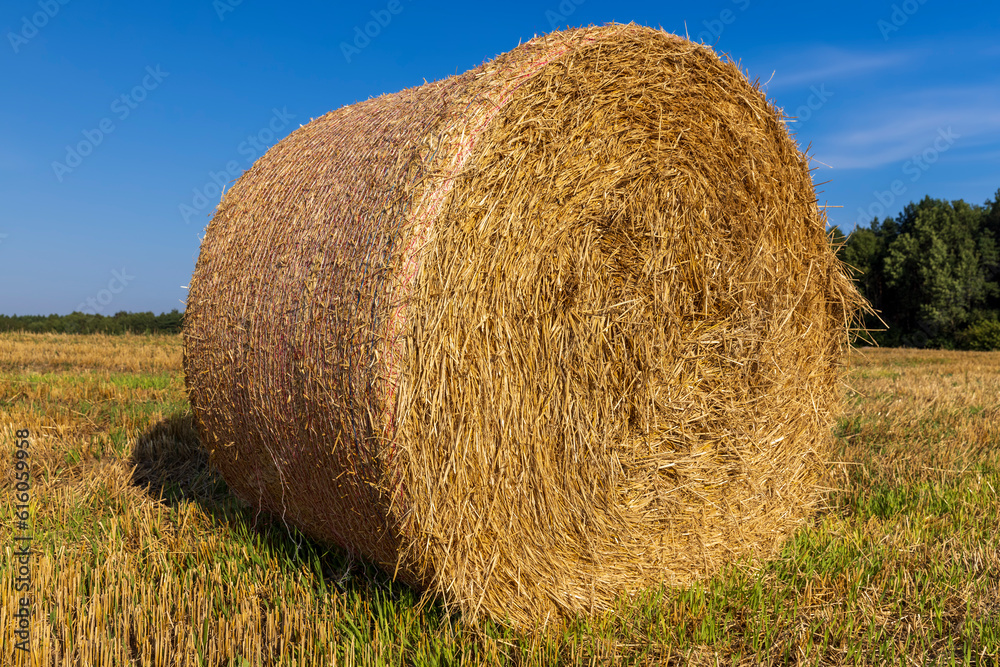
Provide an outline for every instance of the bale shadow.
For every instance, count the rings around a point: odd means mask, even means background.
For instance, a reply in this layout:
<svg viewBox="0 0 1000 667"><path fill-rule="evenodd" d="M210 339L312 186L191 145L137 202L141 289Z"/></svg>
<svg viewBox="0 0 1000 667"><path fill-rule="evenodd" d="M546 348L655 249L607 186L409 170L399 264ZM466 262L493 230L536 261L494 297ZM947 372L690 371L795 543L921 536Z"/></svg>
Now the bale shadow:
<svg viewBox="0 0 1000 667"><path fill-rule="evenodd" d="M244 502L231 491L220 473L211 465L209 453L201 443L191 411L172 415L151 426L137 438L130 461L133 467L131 482L154 500L172 507L194 502L210 518L217 529L229 531L233 539L250 542L256 548L271 551L288 562L305 564L322 578L326 589L400 599L420 595L404 584L393 580L391 576L366 559L353 556L336 545L318 542L270 514L258 511Z"/></svg>

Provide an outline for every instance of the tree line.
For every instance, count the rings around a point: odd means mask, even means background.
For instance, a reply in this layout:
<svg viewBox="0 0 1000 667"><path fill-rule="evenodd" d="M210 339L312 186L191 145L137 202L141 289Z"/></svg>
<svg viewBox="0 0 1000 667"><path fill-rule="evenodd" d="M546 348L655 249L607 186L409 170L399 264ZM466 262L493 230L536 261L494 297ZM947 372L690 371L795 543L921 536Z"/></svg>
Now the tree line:
<svg viewBox="0 0 1000 667"><path fill-rule="evenodd" d="M21 331L37 333L80 333L123 334L127 333L140 334L176 334L182 331L184 313L175 310L155 316L153 312L143 312L133 313L121 311L111 316L74 312L67 315L16 315L12 316L0 315L0 331Z"/></svg>
<svg viewBox="0 0 1000 667"><path fill-rule="evenodd" d="M994 197L981 205L969 204L962 200L950 201L926 197L918 203L910 203L895 218L873 219L867 228L859 227L846 237L836 226L829 231L839 257L853 268L855 283L877 312L866 315L864 324L877 344L885 346L928 347L955 349L1000 349L1000 193L999 189Z"/></svg>
<svg viewBox="0 0 1000 667"><path fill-rule="evenodd" d="M907 205L897 217L878 218L846 235L836 225L830 229L830 237L840 259L851 267L856 285L877 312L865 314L863 323L873 341L883 346L933 347L955 349L1000 349L1000 190L982 205L929 198ZM184 314L176 309L164 314L119 312L112 316L75 312L68 315L28 316L0 316L0 331L124 334L175 334L181 332Z"/></svg>

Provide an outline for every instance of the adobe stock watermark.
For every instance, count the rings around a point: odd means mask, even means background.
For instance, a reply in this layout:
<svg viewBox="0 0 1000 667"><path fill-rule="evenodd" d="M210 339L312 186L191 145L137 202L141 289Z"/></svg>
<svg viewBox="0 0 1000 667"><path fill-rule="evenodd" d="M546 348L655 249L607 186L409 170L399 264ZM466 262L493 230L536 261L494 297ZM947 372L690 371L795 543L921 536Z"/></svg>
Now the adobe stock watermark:
<svg viewBox="0 0 1000 667"><path fill-rule="evenodd" d="M549 23L550 30L554 31L559 29L562 26L568 25L568 19L585 0L562 0L556 10L546 10L545 16Z"/></svg>
<svg viewBox="0 0 1000 667"><path fill-rule="evenodd" d="M21 29L17 32L8 32L8 39L15 54L19 53L21 47L38 35L40 30L49 24L50 20L54 18L60 11L62 6L67 5L71 0L41 0L37 3L40 10L30 15L23 16L21 20Z"/></svg>
<svg viewBox="0 0 1000 667"><path fill-rule="evenodd" d="M834 94L826 88L826 84L822 84L818 87L814 85L809 88L811 93L804 104L796 108L794 119L797 127L809 121L817 111L819 111Z"/></svg>
<svg viewBox="0 0 1000 667"><path fill-rule="evenodd" d="M83 139L73 145L66 145L66 154L62 162L53 160L52 168L58 182L62 182L66 176L80 166L85 158L92 154L97 146L101 145L106 138L117 129L113 117L105 117L92 129L82 131ZM155 68L149 66L145 67L146 74L139 83L129 91L118 96L110 104L110 111L119 122L124 121L148 97L149 93L159 87L169 73L163 71L158 64Z"/></svg>
<svg viewBox="0 0 1000 667"><path fill-rule="evenodd" d="M208 179L203 185L192 190L193 196L189 203L179 203L180 215L186 224L191 222L191 218L199 213L207 211L218 202L228 183L237 178L265 152L275 140L280 132L286 128L294 117L285 107L280 110L276 108L272 109L272 117L265 127L250 135L236 147L236 153L245 158L242 162L235 159L228 161L221 171L208 171Z"/></svg>
<svg viewBox="0 0 1000 667"><path fill-rule="evenodd" d="M124 267L120 272L116 270L111 271L112 278L109 281L106 288L100 290L93 296L89 297L78 305L76 310L80 312L92 314L103 314L104 309L112 303L116 295L121 293L136 277L127 273Z"/></svg>
<svg viewBox="0 0 1000 667"><path fill-rule="evenodd" d="M400 0L389 0L385 8L380 10L371 10L370 14L374 20L365 23L363 27L359 25L354 27L354 36L352 44L342 40L340 47L346 61L350 63L352 58L357 55L370 44L372 40L379 36L384 28L390 24L394 16L400 14L404 8Z"/></svg>
<svg viewBox="0 0 1000 667"><path fill-rule="evenodd" d="M902 165L902 173L909 177L909 183L915 183L939 160L941 155L950 149L961 136L948 127L947 129L938 128L938 136L931 145L919 154L913 156ZM894 179L886 191L873 191L874 199L867 208L859 207L856 222L857 226L866 225L875 217L884 218L892 205L908 191L908 184L902 179Z"/></svg>
<svg viewBox="0 0 1000 667"><path fill-rule="evenodd" d="M233 12L238 5L242 4L243 0L213 0L212 6L215 10L220 21L224 21L226 14Z"/></svg>
<svg viewBox="0 0 1000 667"><path fill-rule="evenodd" d="M918 323L919 330L906 335L902 336L900 341L904 347L925 348L942 334L941 327L936 323L927 319L921 319Z"/></svg>
<svg viewBox="0 0 1000 667"><path fill-rule="evenodd" d="M723 34L727 26L732 25L737 19L738 15L733 9L727 8L721 11L715 19L701 21L705 29L699 32L692 41L699 42L705 44L714 44ZM731 0L732 3L740 13L744 12L751 6L751 0Z"/></svg>
<svg viewBox="0 0 1000 667"><path fill-rule="evenodd" d="M15 640L14 649L25 653L29 652L31 634L30 629L32 601L32 548L31 499L32 482L30 466L30 430L18 428L15 432L14 480L13 489L15 527L18 532L13 538L17 547L12 554L10 571L16 575L14 582L14 591L22 594L16 598L18 611L13 614L15 620L9 621Z"/></svg>
<svg viewBox="0 0 1000 667"><path fill-rule="evenodd" d="M904 2L890 6L892 10L888 20L884 19L880 19L876 24L883 37L884 41L888 41L892 33L899 31L920 8L922 5L926 4L927 0L904 0Z"/></svg>

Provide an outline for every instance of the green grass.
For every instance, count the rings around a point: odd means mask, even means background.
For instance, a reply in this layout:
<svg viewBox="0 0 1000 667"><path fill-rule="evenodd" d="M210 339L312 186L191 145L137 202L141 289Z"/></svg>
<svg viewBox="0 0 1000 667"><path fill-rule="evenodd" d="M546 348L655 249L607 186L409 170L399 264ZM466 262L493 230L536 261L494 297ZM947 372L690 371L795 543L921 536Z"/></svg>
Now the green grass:
<svg viewBox="0 0 1000 667"><path fill-rule="evenodd" d="M1000 354L939 353L927 364L915 352L875 351L853 361L846 411L836 425L837 443L826 506L768 559L733 563L712 577L683 589L653 589L620 600L614 610L539 633L521 635L496 622L470 627L435 599L426 599L365 562L311 539L239 502L209 466L193 428L176 356L146 370L126 372L91 361L86 368L19 373L10 367L0 372L0 397L12 423L4 438L12 443L14 427L32 428L34 566L33 658L37 664L250 665L375 664L443 665L482 664L996 665L1000 647L1000 411L988 397L1000 395ZM13 612L10 560L0 560L0 614ZM0 665L19 664L13 657L10 633L0 633ZM10 515L11 479L2 477L0 512ZM12 545L10 522L0 523L0 544ZM136 338L135 346L165 345ZM136 357L153 358L144 347Z"/></svg>

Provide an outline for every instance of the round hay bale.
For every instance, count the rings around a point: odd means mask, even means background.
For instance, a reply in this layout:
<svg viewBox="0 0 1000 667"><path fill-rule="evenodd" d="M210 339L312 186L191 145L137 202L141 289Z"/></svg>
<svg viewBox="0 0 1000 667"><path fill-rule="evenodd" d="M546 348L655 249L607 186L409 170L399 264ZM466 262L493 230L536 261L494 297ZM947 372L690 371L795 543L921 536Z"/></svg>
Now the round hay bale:
<svg viewBox="0 0 1000 667"><path fill-rule="evenodd" d="M273 147L226 193L203 241L190 289L184 336L186 380L200 435L230 487L239 497L314 536L371 559L405 582L442 594L472 619L484 615L525 625L608 608L616 596L660 583L684 584L737 557L766 555L816 504L847 329L861 300L829 246L807 163L775 110L736 65L685 39L641 26L613 24L541 36L467 73L345 107L313 120Z"/></svg>

